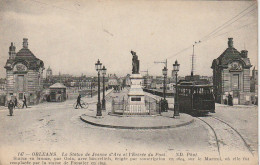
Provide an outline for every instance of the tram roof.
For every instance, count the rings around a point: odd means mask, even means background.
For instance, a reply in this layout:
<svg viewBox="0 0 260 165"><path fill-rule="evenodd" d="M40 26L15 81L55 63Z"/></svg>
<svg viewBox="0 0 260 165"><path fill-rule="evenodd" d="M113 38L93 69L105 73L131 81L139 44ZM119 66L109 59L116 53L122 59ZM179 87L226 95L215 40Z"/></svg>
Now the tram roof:
<svg viewBox="0 0 260 165"><path fill-rule="evenodd" d="M178 83L178 86L187 87L213 87L213 85L205 84L196 84L196 82L191 81L187 82L189 81L185 82L181 82L179 85Z"/></svg>

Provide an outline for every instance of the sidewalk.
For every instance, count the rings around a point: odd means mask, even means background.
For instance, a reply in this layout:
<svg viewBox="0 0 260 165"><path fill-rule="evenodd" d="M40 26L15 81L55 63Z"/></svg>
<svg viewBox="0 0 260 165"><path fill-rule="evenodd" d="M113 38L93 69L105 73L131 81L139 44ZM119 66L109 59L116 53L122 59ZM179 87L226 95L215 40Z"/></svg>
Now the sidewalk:
<svg viewBox="0 0 260 165"><path fill-rule="evenodd" d="M73 108L73 105L76 101L76 99L72 99L74 100L67 100L64 102L44 102L36 105L32 105L28 106L28 108L21 109L17 109L17 108L14 110L29 110L29 109L31 110L44 108L49 107L55 105L55 107L69 107ZM84 96L86 97L82 97L82 101L83 100L88 103L91 104L97 103L97 99L98 95L93 96L92 98L90 97ZM8 107L2 106L0 106L0 111L8 111ZM113 89L110 89L106 91L106 95L110 94L109 93L113 91ZM102 100L103 91L100 92L101 100Z"/></svg>
<svg viewBox="0 0 260 165"><path fill-rule="evenodd" d="M80 116L81 120L89 124L96 126L109 128L128 129L159 129L174 128L184 126L192 123L195 120L190 115L184 114L180 114L180 118L178 119L173 118L173 113L172 111L166 112L161 116L121 116L109 115L103 111L102 112L102 117L100 118L96 117L96 113L92 111L92 113L88 112Z"/></svg>
<svg viewBox="0 0 260 165"><path fill-rule="evenodd" d="M259 107L256 105L235 105L231 106L223 104L215 103L215 106L218 107L223 107L236 108L244 108L242 109L246 108L250 108Z"/></svg>

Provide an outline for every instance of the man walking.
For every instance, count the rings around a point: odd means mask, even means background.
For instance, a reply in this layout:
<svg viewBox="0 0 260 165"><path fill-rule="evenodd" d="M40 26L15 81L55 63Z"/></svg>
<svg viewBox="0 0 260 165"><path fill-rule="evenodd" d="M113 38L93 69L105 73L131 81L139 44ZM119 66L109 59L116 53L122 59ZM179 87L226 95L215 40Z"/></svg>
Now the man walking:
<svg viewBox="0 0 260 165"><path fill-rule="evenodd" d="M76 110L78 106L79 104L81 108L83 108L81 104L81 96L80 93L77 99Z"/></svg>
<svg viewBox="0 0 260 165"><path fill-rule="evenodd" d="M10 116L13 116L13 110L15 105L12 99L11 99L8 104L8 107Z"/></svg>
<svg viewBox="0 0 260 165"><path fill-rule="evenodd" d="M27 109L26 97L24 93L23 105L22 107L23 109L25 105Z"/></svg>

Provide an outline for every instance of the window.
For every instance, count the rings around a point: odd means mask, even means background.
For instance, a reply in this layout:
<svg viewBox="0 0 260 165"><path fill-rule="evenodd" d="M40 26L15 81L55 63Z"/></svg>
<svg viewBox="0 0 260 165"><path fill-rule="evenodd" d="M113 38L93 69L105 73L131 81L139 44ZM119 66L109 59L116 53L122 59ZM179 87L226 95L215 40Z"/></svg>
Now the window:
<svg viewBox="0 0 260 165"><path fill-rule="evenodd" d="M232 79L232 89L234 90L239 89L239 74L233 74Z"/></svg>

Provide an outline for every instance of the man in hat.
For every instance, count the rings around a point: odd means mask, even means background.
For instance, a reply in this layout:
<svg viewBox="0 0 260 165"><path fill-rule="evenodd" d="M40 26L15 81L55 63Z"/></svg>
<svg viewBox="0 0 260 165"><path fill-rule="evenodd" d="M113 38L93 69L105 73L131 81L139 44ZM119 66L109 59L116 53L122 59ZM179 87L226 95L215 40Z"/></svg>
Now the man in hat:
<svg viewBox="0 0 260 165"><path fill-rule="evenodd" d="M24 95L23 104L22 108L24 108L25 105L26 107L27 109L27 103L26 102L27 100L25 94Z"/></svg>
<svg viewBox="0 0 260 165"><path fill-rule="evenodd" d="M79 104L81 108L83 108L81 104L81 96L80 93L77 99L76 110L78 106Z"/></svg>
<svg viewBox="0 0 260 165"><path fill-rule="evenodd" d="M18 103L17 97L15 97L14 100L14 108L17 107Z"/></svg>
<svg viewBox="0 0 260 165"><path fill-rule="evenodd" d="M8 104L8 107L10 116L13 116L13 110L15 106L15 105L12 99L11 99Z"/></svg>
<svg viewBox="0 0 260 165"><path fill-rule="evenodd" d="M233 98L229 92L228 97L228 104L229 106L233 106Z"/></svg>

